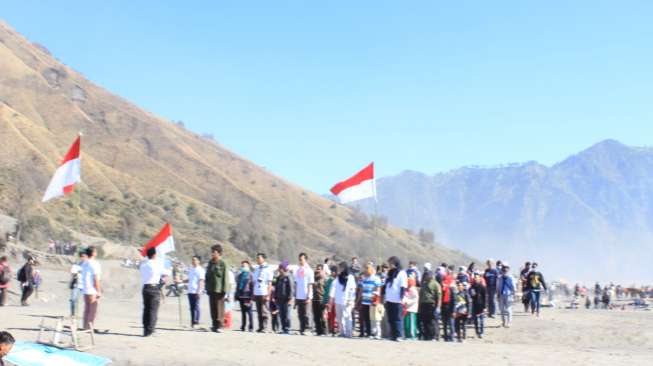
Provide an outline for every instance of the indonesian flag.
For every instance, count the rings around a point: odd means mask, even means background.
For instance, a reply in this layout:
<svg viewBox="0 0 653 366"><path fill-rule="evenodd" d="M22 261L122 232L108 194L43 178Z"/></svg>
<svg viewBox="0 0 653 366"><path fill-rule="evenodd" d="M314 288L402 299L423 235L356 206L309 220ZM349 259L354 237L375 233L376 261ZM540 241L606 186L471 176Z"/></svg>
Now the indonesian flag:
<svg viewBox="0 0 653 366"><path fill-rule="evenodd" d="M142 248L141 253L143 257L147 256L147 250L150 248L156 248L157 255L162 256L166 254L175 250L174 239L172 233L172 229L170 224L166 223L158 234L149 242Z"/></svg>
<svg viewBox="0 0 653 366"><path fill-rule="evenodd" d="M80 142L81 134L80 134L72 145L57 169L43 197L42 202L45 202L49 200L72 192L75 184L81 182Z"/></svg>
<svg viewBox="0 0 653 366"><path fill-rule="evenodd" d="M340 202L343 204L367 198L376 198L376 188L374 176L374 163L372 162L366 167L347 180L338 183L331 188L331 192L338 197Z"/></svg>

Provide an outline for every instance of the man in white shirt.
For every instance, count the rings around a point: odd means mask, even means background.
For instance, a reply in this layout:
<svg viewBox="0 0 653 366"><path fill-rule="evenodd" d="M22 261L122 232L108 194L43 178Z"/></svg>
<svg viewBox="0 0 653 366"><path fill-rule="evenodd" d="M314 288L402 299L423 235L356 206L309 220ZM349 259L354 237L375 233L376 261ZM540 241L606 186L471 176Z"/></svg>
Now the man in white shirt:
<svg viewBox="0 0 653 366"><path fill-rule="evenodd" d="M141 282L143 286L142 292L143 300L143 315L142 319L144 331L144 337L151 336L154 332L158 316L158 311L161 299L160 285L162 277L171 274L157 258L156 248L152 247L147 250L147 260L141 263L140 268Z"/></svg>
<svg viewBox="0 0 653 366"><path fill-rule="evenodd" d="M254 298L256 306L258 321L258 328L257 332L264 333L266 329L269 310L268 309L272 287L273 271L266 262L266 255L263 253L258 253L256 257L256 261L258 265L253 275L254 294Z"/></svg>
<svg viewBox="0 0 653 366"><path fill-rule="evenodd" d="M86 330L91 329L91 325L94 324L97 314L99 300L102 294L101 287L101 275L102 271L99 263L96 259L97 255L97 249L93 246L89 246L86 251L88 258L82 266L82 272L83 290L85 306L83 320L83 328Z"/></svg>
<svg viewBox="0 0 653 366"><path fill-rule="evenodd" d="M200 296L204 289L204 280L206 272L205 271L201 264L199 256L193 256L192 261L192 266L188 274L188 295L191 317L191 327L193 328L199 324L200 314Z"/></svg>
<svg viewBox="0 0 653 366"><path fill-rule="evenodd" d="M72 265L70 270L71 274L71 280L70 287L71 291L70 304L71 316L76 316L77 314L78 302L79 296L82 292L84 287L84 282L82 279L82 270L84 265L87 260L87 255L86 251L81 251L79 254L80 261Z"/></svg>
<svg viewBox="0 0 653 366"><path fill-rule="evenodd" d="M307 312L307 308L312 299L312 289L314 281L314 275L313 271L307 262L308 257L306 253L299 253L299 266L295 272L295 303L297 307L300 326L300 334L303 335L308 325L309 320Z"/></svg>
<svg viewBox="0 0 653 366"><path fill-rule="evenodd" d="M405 291L408 287L408 278L406 272L401 268L401 264L398 258L393 256L388 259L389 270L387 279L383 288L384 290L386 312L391 330L391 339L394 341L400 341L402 318L402 301Z"/></svg>

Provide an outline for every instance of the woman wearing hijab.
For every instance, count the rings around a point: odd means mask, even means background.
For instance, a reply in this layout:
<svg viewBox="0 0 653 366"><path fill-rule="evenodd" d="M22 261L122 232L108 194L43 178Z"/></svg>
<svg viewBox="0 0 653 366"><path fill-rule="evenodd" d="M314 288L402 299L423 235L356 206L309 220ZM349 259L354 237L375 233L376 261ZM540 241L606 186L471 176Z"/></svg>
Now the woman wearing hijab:
<svg viewBox="0 0 653 366"><path fill-rule="evenodd" d="M336 319L340 332L340 336L350 338L352 337L352 331L353 325L352 312L355 304L357 284L354 275L350 274L350 270L347 262L341 262L338 267L339 272L331 287L331 291L330 296L335 304L336 312Z"/></svg>

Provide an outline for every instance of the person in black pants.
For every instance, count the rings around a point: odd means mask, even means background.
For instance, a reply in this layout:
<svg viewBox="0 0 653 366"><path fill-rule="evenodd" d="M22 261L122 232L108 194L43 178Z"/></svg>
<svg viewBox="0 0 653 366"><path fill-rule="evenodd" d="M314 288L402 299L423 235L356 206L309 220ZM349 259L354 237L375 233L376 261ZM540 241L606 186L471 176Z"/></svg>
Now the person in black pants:
<svg viewBox="0 0 653 366"><path fill-rule="evenodd" d="M278 309L282 332L285 334L289 334L290 329L289 314L289 306L293 296L292 285L293 282L288 274L287 262L285 261L279 265L279 276L275 283L274 296L275 303Z"/></svg>
<svg viewBox="0 0 653 366"><path fill-rule="evenodd" d="M22 293L21 298L21 306L29 306L27 301L34 291L34 273L35 259L30 256L24 266L19 270L18 275L18 281L21 282Z"/></svg>
<svg viewBox="0 0 653 366"><path fill-rule="evenodd" d="M236 300L239 302L241 311L241 331L245 331L249 322L248 330L253 332L253 314L252 310L253 304L252 300L253 296L253 277L249 261L246 260L241 262L241 268L236 280L236 285L237 287L235 295Z"/></svg>
<svg viewBox="0 0 653 366"><path fill-rule="evenodd" d="M142 320L144 331L144 337L150 336L154 333L157 321L159 308L161 297L161 288L160 284L163 276L168 274L161 263L156 259L157 255L156 248L150 248L146 251L148 259L140 265L140 271L143 287L142 291L143 301L143 315Z"/></svg>

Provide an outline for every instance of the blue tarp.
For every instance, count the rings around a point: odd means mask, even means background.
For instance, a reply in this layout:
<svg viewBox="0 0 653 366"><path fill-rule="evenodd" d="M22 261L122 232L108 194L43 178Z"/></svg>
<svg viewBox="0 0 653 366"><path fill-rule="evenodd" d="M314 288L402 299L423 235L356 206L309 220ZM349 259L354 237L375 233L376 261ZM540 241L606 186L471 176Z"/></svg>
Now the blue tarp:
<svg viewBox="0 0 653 366"><path fill-rule="evenodd" d="M9 362L18 366L103 366L109 364L112 360L90 354L71 350L61 349L45 345L27 342L16 342L11 352L4 358Z"/></svg>

